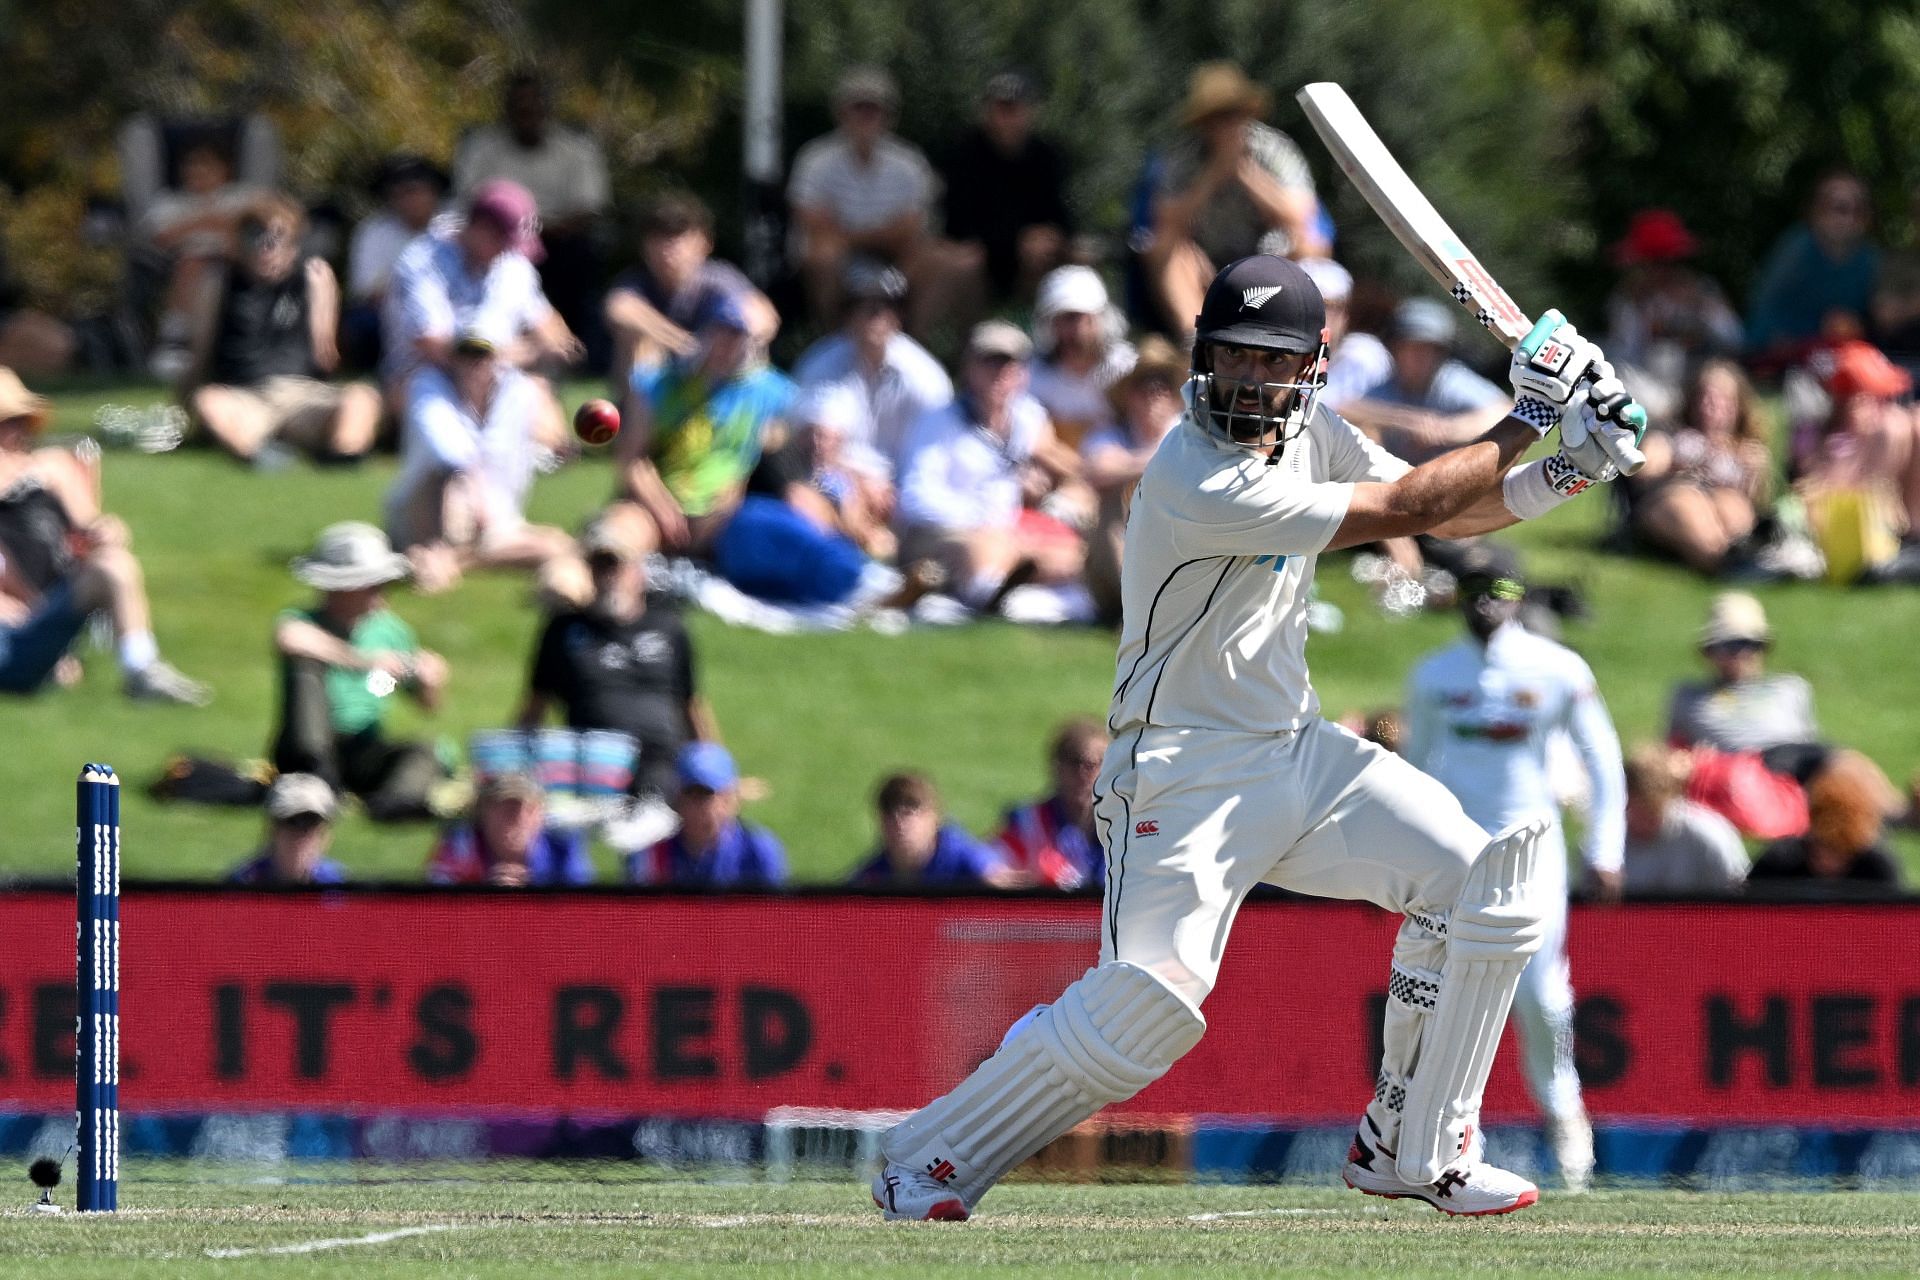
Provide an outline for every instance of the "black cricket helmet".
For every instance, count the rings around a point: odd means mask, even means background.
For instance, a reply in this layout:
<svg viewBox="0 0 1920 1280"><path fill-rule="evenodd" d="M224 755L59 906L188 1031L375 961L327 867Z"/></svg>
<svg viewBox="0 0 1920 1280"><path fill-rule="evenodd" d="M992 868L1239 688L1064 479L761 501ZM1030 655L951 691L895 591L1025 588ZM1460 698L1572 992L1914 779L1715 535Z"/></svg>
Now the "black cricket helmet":
<svg viewBox="0 0 1920 1280"><path fill-rule="evenodd" d="M1327 353L1325 304L1314 282L1295 262L1273 255L1257 254L1235 260L1219 272L1209 286L1195 322L1195 342L1192 359L1191 402L1202 425L1234 443L1250 447L1287 443L1304 425L1315 395L1324 384ZM1215 388L1212 345L1219 344L1311 356L1297 381L1258 384L1259 407L1242 407L1237 385Z"/></svg>

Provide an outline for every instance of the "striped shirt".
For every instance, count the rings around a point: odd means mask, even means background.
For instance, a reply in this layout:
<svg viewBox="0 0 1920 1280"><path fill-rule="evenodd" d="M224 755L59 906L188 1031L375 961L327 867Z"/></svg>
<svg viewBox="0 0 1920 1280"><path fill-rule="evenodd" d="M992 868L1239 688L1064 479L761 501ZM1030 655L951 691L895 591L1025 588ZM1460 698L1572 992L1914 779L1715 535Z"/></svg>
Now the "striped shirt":
<svg viewBox="0 0 1920 1280"><path fill-rule="evenodd" d="M795 158L787 197L794 207L825 211L843 230L859 232L878 228L911 211L924 216L934 200L938 183L922 151L890 134L879 139L869 159L863 164L846 135L836 131L806 143Z"/></svg>

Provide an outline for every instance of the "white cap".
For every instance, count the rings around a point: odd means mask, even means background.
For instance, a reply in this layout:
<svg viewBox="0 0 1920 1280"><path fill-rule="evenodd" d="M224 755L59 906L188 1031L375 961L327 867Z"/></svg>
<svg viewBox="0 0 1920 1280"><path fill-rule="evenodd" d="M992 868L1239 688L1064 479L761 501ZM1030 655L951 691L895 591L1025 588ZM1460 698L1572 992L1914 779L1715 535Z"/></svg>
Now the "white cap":
<svg viewBox="0 0 1920 1280"><path fill-rule="evenodd" d="M805 390L792 420L803 426L824 427L849 437L861 435L866 418L866 409L859 395L852 386L841 382L830 382Z"/></svg>
<svg viewBox="0 0 1920 1280"><path fill-rule="evenodd" d="M1058 314L1103 314L1110 304L1108 292L1098 273L1088 266L1069 265L1055 269L1042 279L1037 289L1035 315L1035 325L1044 325Z"/></svg>
<svg viewBox="0 0 1920 1280"><path fill-rule="evenodd" d="M1299 260L1297 265L1306 273L1326 301L1335 302L1351 297L1353 282L1351 274L1339 263L1329 258L1306 258Z"/></svg>

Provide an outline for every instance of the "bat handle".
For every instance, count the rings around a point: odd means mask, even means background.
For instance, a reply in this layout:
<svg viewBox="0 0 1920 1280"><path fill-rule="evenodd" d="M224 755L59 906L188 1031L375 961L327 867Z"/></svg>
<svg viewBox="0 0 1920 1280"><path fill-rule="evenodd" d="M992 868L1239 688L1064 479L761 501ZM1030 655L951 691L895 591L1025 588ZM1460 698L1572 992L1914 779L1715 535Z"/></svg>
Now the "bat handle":
<svg viewBox="0 0 1920 1280"><path fill-rule="evenodd" d="M1551 333L1566 321L1564 316L1555 309L1550 309L1541 315L1530 330L1520 341L1517 348L1521 353L1530 359L1535 355Z"/></svg>

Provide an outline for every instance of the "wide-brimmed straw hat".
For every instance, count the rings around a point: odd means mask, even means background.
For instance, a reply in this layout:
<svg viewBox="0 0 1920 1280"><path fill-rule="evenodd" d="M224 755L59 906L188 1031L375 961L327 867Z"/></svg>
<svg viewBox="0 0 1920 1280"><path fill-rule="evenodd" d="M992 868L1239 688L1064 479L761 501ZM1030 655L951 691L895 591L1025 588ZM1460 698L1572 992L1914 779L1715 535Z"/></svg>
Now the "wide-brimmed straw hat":
<svg viewBox="0 0 1920 1280"><path fill-rule="evenodd" d="M332 524L322 531L311 551L291 561L292 572L298 580L323 591L363 590L403 579L410 575L410 566L405 556L394 552L386 535L377 527L364 522L350 521Z"/></svg>
<svg viewBox="0 0 1920 1280"><path fill-rule="evenodd" d="M1181 116L1183 125L1190 127L1211 116L1228 113L1264 116L1271 106L1270 95L1252 81L1238 65L1229 61L1201 63L1190 75L1188 94Z"/></svg>
<svg viewBox="0 0 1920 1280"><path fill-rule="evenodd" d="M21 416L28 418L31 430L37 432L43 429L48 419L50 407L46 398L30 391L12 369L0 365L0 422Z"/></svg>

